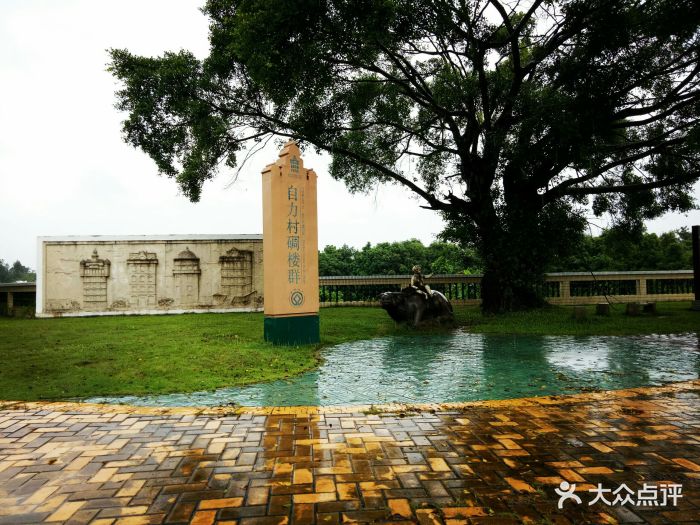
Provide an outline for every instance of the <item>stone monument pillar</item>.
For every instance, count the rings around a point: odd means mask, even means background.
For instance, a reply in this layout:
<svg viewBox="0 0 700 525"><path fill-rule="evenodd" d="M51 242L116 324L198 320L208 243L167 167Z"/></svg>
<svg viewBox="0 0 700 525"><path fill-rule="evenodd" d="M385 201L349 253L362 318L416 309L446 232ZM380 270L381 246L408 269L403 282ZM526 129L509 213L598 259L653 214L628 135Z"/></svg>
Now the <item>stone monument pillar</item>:
<svg viewBox="0 0 700 525"><path fill-rule="evenodd" d="M692 227L693 264L694 274L694 285L695 299L691 308L696 311L700 311L700 225L696 225Z"/></svg>
<svg viewBox="0 0 700 525"><path fill-rule="evenodd" d="M320 341L319 326L319 297L317 195L316 191L317 177L313 170L304 168L299 149L294 141L285 144L276 163L268 165L262 173L263 189L263 234L264 308L264 338L276 345L296 345L316 343Z"/></svg>

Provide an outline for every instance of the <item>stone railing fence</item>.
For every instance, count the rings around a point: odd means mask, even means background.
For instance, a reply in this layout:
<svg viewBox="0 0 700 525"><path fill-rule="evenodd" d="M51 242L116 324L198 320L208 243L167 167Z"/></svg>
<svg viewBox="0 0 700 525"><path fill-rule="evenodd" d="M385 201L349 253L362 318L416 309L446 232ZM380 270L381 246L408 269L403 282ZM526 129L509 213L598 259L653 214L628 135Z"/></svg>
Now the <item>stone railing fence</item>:
<svg viewBox="0 0 700 525"><path fill-rule="evenodd" d="M693 272L689 270L668 271L591 272L551 273L545 275L544 294L550 304L559 305L581 305L608 302L614 303L694 300ZM410 276L375 275L371 276L332 276L320 278L320 296L321 306L373 306L378 304L378 295L385 291L397 291L409 285ZM479 305L481 275L455 275L434 275L425 281L430 287L443 293L456 305Z"/></svg>

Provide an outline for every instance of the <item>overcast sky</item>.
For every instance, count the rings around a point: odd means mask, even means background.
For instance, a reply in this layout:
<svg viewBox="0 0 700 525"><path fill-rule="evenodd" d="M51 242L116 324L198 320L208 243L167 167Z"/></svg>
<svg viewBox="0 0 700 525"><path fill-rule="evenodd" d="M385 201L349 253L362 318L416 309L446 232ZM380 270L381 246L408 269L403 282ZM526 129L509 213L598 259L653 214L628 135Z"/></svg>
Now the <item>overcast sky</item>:
<svg viewBox="0 0 700 525"><path fill-rule="evenodd" d="M174 181L158 176L154 163L144 154L121 141L120 123L124 116L114 109L116 82L106 70L108 48L125 48L142 55L158 55L167 50L189 49L201 58L208 54L207 19L197 10L204 0L59 0L1 0L0 5L0 211L0 259L11 262L18 259L30 267L36 267L36 236L63 235L213 234L262 233L260 171L277 157L271 148L252 158L235 183L230 185L232 174L222 172L217 179L205 185L200 203L193 204L180 194ZM306 154L305 165L318 173L319 215L319 240L321 247L329 244L354 246L416 237L429 244L443 227L438 214L419 208L419 201L398 187L383 187L369 195L351 195L328 175L327 158ZM700 224L700 211L687 215L669 215L647 225L651 231L662 232L685 225Z"/></svg>

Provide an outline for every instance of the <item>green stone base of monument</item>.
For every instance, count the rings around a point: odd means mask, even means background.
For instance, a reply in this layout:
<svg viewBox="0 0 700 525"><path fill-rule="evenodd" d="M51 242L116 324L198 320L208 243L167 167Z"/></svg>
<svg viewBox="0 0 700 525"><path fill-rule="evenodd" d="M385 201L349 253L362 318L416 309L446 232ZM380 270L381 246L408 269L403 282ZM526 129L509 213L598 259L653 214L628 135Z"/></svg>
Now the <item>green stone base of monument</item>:
<svg viewBox="0 0 700 525"><path fill-rule="evenodd" d="M696 300L692 302L691 309L694 311L700 311L700 300Z"/></svg>
<svg viewBox="0 0 700 525"><path fill-rule="evenodd" d="M319 315L314 315L295 316L277 317L264 317L264 337L265 341L278 345L292 346L299 345L314 344L320 342L320 334Z"/></svg>

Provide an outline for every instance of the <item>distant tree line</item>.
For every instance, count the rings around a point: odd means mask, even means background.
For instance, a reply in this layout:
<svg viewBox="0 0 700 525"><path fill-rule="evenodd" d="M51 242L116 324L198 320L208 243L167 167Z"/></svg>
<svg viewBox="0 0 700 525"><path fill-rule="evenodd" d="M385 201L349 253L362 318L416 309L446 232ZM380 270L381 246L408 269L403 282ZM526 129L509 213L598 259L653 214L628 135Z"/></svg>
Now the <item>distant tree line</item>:
<svg viewBox="0 0 700 525"><path fill-rule="evenodd" d="M568 257L553 258L552 263L546 268L547 272L629 271L640 270L675 270L692 268L692 240L690 230L684 228L659 235L643 231L631 231L619 228L610 228L598 236L581 236L577 241L577 249ZM464 248L449 242L434 242L427 246L417 239L405 241L373 245L369 243L360 249L345 245L338 247L331 245L325 247L319 254L319 270L321 276L358 275L399 275L411 273L411 267L416 264L421 265L424 274L479 273L483 271L482 263L475 250Z"/></svg>
<svg viewBox="0 0 700 525"><path fill-rule="evenodd" d="M644 231L631 232L621 228L610 228L598 236L584 236L579 240L578 248L574 254L566 258L554 261L548 270L552 272L575 271L636 271L692 269L692 236L689 228L683 228L658 235Z"/></svg>
<svg viewBox="0 0 700 525"><path fill-rule="evenodd" d="M0 283L10 283L20 281L36 282L36 273L26 266L22 265L20 261L15 261L11 266L0 258Z"/></svg>
<svg viewBox="0 0 700 525"><path fill-rule="evenodd" d="M474 251L462 248L455 244L446 242L434 242L426 247L421 241L413 239L405 241L389 243L380 243L373 246L369 243L360 249L347 246L337 247L330 245L325 247L319 254L319 271L321 276L340 275L396 275L409 274L413 265L421 265L424 274L437 273L460 273L480 270L481 264Z"/></svg>

